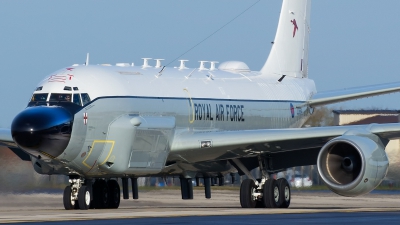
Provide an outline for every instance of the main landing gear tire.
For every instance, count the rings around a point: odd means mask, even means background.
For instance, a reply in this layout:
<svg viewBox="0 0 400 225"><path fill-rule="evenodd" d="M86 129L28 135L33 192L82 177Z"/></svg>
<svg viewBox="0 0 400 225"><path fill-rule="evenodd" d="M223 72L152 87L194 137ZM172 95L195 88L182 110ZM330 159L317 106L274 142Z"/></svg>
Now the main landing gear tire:
<svg viewBox="0 0 400 225"><path fill-rule="evenodd" d="M258 200L257 199L255 208L265 208L266 207L264 203L264 201L260 200L262 201Z"/></svg>
<svg viewBox="0 0 400 225"><path fill-rule="evenodd" d="M280 198L280 208L288 208L290 204L291 196L291 192L290 187L286 179L282 178L280 179L277 180L277 181L280 193L279 192Z"/></svg>
<svg viewBox="0 0 400 225"><path fill-rule="evenodd" d="M63 196L63 200L64 208L67 210L72 210L77 208L78 206L78 202L74 200L72 200L72 193L71 186L66 186L66 188L64 190Z"/></svg>
<svg viewBox="0 0 400 225"><path fill-rule="evenodd" d="M91 201L91 197L90 188L84 185L79 189L78 195L78 199L79 207L81 210L85 210L89 209Z"/></svg>
<svg viewBox="0 0 400 225"><path fill-rule="evenodd" d="M108 186L105 180L97 179L93 185L92 187L93 189L93 198L94 198L92 202L93 206L93 208L99 209L103 209L108 207L109 195Z"/></svg>
<svg viewBox="0 0 400 225"><path fill-rule="evenodd" d="M115 208L115 209L119 207L120 203L120 188L118 182L115 180L110 180L106 183L108 184L108 198L109 196L108 208Z"/></svg>
<svg viewBox="0 0 400 225"><path fill-rule="evenodd" d="M247 179L243 181L240 188L240 203L243 209L244 208L254 208L256 207L257 201L253 196L254 196L253 193L255 192L256 188L255 182L251 179Z"/></svg>
<svg viewBox="0 0 400 225"><path fill-rule="evenodd" d="M280 206L280 190L277 181L274 179L269 179L264 183L263 192L263 200L266 207L267 208L279 208Z"/></svg>
<svg viewBox="0 0 400 225"><path fill-rule="evenodd" d="M97 179L94 183L92 187L93 189L93 198L94 198L92 202L91 208L99 209L112 208L118 208L120 204L120 188L118 182L115 180L110 180L106 182L106 181L101 179Z"/></svg>

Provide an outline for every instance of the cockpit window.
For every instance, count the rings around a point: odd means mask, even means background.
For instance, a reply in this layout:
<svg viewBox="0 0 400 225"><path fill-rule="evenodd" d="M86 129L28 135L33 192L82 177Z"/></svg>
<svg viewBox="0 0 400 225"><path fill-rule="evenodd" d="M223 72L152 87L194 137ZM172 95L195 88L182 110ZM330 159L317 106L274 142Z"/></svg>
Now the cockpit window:
<svg viewBox="0 0 400 225"><path fill-rule="evenodd" d="M81 106L81 99L79 94L73 94L73 103L74 103Z"/></svg>
<svg viewBox="0 0 400 225"><path fill-rule="evenodd" d="M82 100L83 105L85 105L91 101L89 95L87 93L83 93L81 94Z"/></svg>
<svg viewBox="0 0 400 225"><path fill-rule="evenodd" d="M43 101L44 103L47 99L48 95L48 93L42 93L40 94L34 94L31 99L31 102Z"/></svg>
<svg viewBox="0 0 400 225"><path fill-rule="evenodd" d="M71 102L72 98L71 94L59 93L61 94L57 93L52 93L50 96L50 100L48 101L66 101Z"/></svg>

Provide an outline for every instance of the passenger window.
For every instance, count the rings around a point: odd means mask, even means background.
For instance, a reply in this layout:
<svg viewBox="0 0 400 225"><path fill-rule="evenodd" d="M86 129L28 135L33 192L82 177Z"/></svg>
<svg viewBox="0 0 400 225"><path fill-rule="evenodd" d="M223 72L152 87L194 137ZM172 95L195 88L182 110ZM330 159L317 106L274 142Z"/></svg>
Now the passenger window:
<svg viewBox="0 0 400 225"><path fill-rule="evenodd" d="M44 101L44 103L47 99L48 95L48 93L44 93L40 94L34 94L31 99L31 102L40 101Z"/></svg>
<svg viewBox="0 0 400 225"><path fill-rule="evenodd" d="M83 105L85 105L91 101L89 95L87 93L83 93L81 94L82 100Z"/></svg>
<svg viewBox="0 0 400 225"><path fill-rule="evenodd" d="M74 103L81 106L81 99L79 94L73 94L73 103Z"/></svg>
<svg viewBox="0 0 400 225"><path fill-rule="evenodd" d="M62 94L56 93L52 93L50 96L50 100L48 101L66 101L71 102L72 98L71 100L71 94L67 94L61 93Z"/></svg>

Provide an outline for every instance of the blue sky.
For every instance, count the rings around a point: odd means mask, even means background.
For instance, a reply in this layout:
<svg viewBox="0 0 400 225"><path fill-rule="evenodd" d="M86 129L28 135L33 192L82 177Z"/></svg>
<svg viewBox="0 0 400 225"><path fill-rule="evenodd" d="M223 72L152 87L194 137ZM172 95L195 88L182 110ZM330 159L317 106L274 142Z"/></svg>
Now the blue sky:
<svg viewBox="0 0 400 225"><path fill-rule="evenodd" d="M1 107L0 127L9 127L14 116L25 107L37 83L47 75L60 68L85 61L86 53L90 52L90 62L94 64L101 63L133 62L137 65L142 65L141 57L165 58L167 64L215 31L255 2L255 0L190 0L157 0L113 1L95 0L43 1L2 0L0 4L0 67L2 72L0 85ZM400 17L398 12L400 1L396 0L375 1L369 0L315 0L312 2L309 77L315 80L318 91L400 81ZM261 0L258 4L219 32L181 58L191 60L186 64L191 67L198 67L198 60L216 60L220 62L231 60L238 60L246 62L252 70L259 70L265 62L275 35L281 4L281 0ZM336 108L379 108L400 109L399 93L338 104L330 106ZM172 62L171 66L176 66L179 62Z"/></svg>

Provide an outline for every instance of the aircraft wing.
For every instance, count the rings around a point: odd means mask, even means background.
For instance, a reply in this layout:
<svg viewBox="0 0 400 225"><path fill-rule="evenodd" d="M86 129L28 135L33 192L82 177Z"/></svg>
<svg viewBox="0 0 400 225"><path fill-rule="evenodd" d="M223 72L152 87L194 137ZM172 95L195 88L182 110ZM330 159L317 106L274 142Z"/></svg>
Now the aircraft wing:
<svg viewBox="0 0 400 225"><path fill-rule="evenodd" d="M12 138L11 131L10 129L6 129L0 128L0 147L3 147L1 146L8 148L12 151L19 157L22 159L20 160L29 161L31 160L29 155L20 149L13 140Z"/></svg>
<svg viewBox="0 0 400 225"><path fill-rule="evenodd" d="M380 124L341 126L302 128L278 129L267 129L240 131L220 131L198 132L188 132L178 135L173 142L171 161L184 161L191 163L210 160L210 159L221 160L227 160L237 158L246 159L255 156L260 153L266 153L272 160L270 171L277 171L290 167L316 164L319 151L329 140L342 135L351 130L355 130L376 134L383 142L386 145L389 139L400 138L400 124L395 123L389 124ZM254 167L259 166L256 162Z"/></svg>
<svg viewBox="0 0 400 225"><path fill-rule="evenodd" d="M394 82L396 83L391 83L376 85L367 86L351 88L333 91L320 92L314 95L311 100L306 103L312 107L329 104L350 100L351 100L384 94L386 94L400 91L400 82Z"/></svg>

